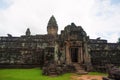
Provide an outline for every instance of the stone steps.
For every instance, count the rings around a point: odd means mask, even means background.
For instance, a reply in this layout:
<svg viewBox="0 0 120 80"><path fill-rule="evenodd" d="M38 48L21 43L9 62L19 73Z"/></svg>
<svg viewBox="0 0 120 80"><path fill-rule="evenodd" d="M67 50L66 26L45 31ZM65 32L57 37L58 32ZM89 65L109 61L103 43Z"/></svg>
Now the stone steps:
<svg viewBox="0 0 120 80"><path fill-rule="evenodd" d="M86 74L89 73L85 71L82 66L79 65L81 64L76 63L72 64L75 66L76 72L78 74Z"/></svg>
<svg viewBox="0 0 120 80"><path fill-rule="evenodd" d="M49 76L57 76L57 72L54 70L50 70L49 72Z"/></svg>

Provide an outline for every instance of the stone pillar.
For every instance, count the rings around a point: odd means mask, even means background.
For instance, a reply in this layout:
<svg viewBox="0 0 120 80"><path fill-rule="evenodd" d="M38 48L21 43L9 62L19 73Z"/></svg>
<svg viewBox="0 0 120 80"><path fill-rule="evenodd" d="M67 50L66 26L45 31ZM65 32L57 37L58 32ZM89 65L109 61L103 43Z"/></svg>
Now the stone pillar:
<svg viewBox="0 0 120 80"><path fill-rule="evenodd" d="M62 49L61 52L62 54L60 59L62 63L65 63L65 49Z"/></svg>
<svg viewBox="0 0 120 80"><path fill-rule="evenodd" d="M79 47L78 50L78 63L81 63L81 47Z"/></svg>
<svg viewBox="0 0 120 80"><path fill-rule="evenodd" d="M81 63L83 62L83 54L82 47L79 47L78 54L78 62Z"/></svg>
<svg viewBox="0 0 120 80"><path fill-rule="evenodd" d="M58 45L55 41L54 52L54 60L57 64L58 58Z"/></svg>
<svg viewBox="0 0 120 80"><path fill-rule="evenodd" d="M84 57L86 66L87 71L91 71L93 68L91 62L91 57L89 53L88 52L88 47L86 42L84 43L85 53Z"/></svg>
<svg viewBox="0 0 120 80"><path fill-rule="evenodd" d="M84 58L86 63L87 61L87 63L92 61L90 59L90 54L88 52L87 43L84 43L85 53Z"/></svg>
<svg viewBox="0 0 120 80"><path fill-rule="evenodd" d="M82 57L84 57L83 54L83 49L82 51L83 48L81 46L80 50L81 48L81 63L82 63L84 58Z"/></svg>
<svg viewBox="0 0 120 80"><path fill-rule="evenodd" d="M71 63L70 50L70 43L68 42L66 42L66 63L69 64Z"/></svg>

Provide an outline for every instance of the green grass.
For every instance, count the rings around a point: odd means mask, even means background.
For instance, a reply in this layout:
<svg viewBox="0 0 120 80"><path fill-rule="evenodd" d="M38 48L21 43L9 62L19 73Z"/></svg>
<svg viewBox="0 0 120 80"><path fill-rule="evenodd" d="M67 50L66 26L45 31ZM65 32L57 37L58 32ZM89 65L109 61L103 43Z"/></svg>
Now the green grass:
<svg viewBox="0 0 120 80"><path fill-rule="evenodd" d="M70 76L73 75L75 74L69 73L55 77L47 76L42 75L42 70L38 68L34 68L32 69L0 69L0 80L70 80ZM88 75L98 75L107 76L107 74L98 72L89 72Z"/></svg>
<svg viewBox="0 0 120 80"><path fill-rule="evenodd" d="M45 76L42 75L42 71L41 70L37 68L32 68L34 69L0 69L0 80L70 80L70 78L71 74L69 73L55 77Z"/></svg>
<svg viewBox="0 0 120 80"><path fill-rule="evenodd" d="M98 75L107 76L107 74L106 73L94 72L90 72L87 74L92 75Z"/></svg>

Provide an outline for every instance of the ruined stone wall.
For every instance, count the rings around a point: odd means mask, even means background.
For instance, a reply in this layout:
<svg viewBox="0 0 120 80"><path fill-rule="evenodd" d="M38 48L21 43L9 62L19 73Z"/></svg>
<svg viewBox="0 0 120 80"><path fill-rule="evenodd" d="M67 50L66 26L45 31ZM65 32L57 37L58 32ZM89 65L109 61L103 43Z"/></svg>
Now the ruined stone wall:
<svg viewBox="0 0 120 80"><path fill-rule="evenodd" d="M52 46L54 45L54 41L52 37L51 36L41 35L43 36L38 35L40 36L36 35L38 36L30 36L14 37L0 37L0 67L9 67L7 68L12 67L28 67L41 66L43 65L44 51L45 47Z"/></svg>
<svg viewBox="0 0 120 80"><path fill-rule="evenodd" d="M94 40L97 42L89 43L89 52L91 56L91 60L93 67L95 71L100 71L105 72L106 70L106 65L109 64L113 64L117 66L120 66L120 61L119 63L120 59L119 56L120 58L120 44L116 43L107 43L104 39L103 41L101 40L102 41L98 40Z"/></svg>

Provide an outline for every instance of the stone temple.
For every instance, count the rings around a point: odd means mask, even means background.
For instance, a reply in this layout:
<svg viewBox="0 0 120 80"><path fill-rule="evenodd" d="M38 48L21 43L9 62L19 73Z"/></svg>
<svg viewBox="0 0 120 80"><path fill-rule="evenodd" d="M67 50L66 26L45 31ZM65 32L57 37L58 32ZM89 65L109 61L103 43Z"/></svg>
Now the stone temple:
<svg viewBox="0 0 120 80"><path fill-rule="evenodd" d="M90 39L86 32L84 30L81 26L77 26L73 23L72 23L69 25L65 26L64 31L63 29L59 35L58 32L58 26L56 20L54 16L51 16L47 26L47 34L43 35L31 35L31 33L29 27L26 31L25 35L23 35L19 37L15 37L9 34L7 35L9 36L1 36L0 39L0 68L23 68L40 67L42 68L44 72L43 74L53 74L59 72L57 73L70 72L75 70L79 72L79 71L81 68L85 70L86 71L94 70L95 71L104 71L106 70L105 65L108 64L113 64L117 66L120 66L120 43L108 43L107 40L101 39L100 38L94 39ZM51 72L48 71L52 70L51 71Z"/></svg>

